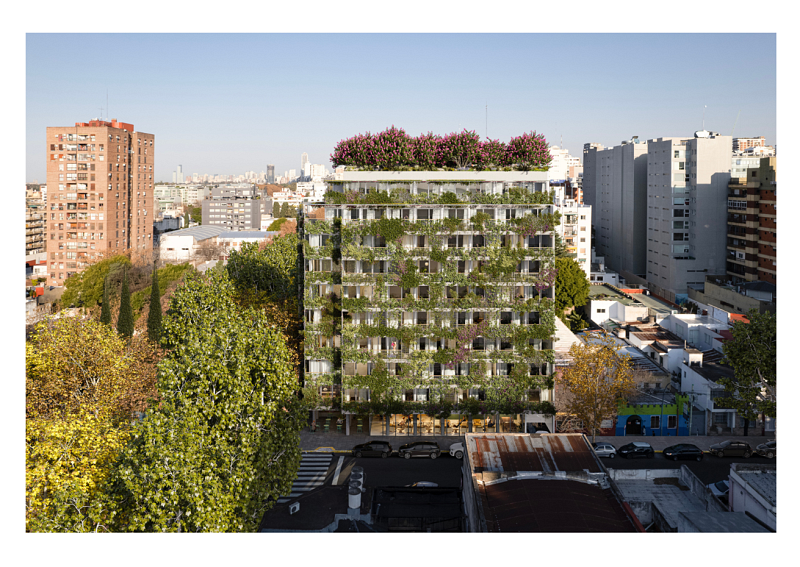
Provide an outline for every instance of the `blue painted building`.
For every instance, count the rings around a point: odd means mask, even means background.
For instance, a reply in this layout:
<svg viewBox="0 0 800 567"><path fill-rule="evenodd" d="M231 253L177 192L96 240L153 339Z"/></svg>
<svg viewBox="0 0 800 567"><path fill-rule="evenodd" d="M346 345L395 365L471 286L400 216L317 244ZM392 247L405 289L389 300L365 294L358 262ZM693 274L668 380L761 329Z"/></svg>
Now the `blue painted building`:
<svg viewBox="0 0 800 567"><path fill-rule="evenodd" d="M615 436L682 436L689 435L688 423L689 397L681 394L640 392L629 400L627 404L620 405L616 421Z"/></svg>

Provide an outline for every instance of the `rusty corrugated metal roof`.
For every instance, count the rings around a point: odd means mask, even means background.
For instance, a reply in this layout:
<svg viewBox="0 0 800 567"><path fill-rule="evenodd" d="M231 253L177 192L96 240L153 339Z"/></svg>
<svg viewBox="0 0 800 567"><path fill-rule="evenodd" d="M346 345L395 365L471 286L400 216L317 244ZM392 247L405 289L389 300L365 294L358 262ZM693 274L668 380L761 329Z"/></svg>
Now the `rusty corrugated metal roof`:
<svg viewBox="0 0 800 567"><path fill-rule="evenodd" d="M581 434L545 434L533 436L526 434L473 433L466 435L467 450L474 473L487 471L498 472L537 472L552 473L558 471L572 472L585 471L598 473L602 472L594 453Z"/></svg>
<svg viewBox="0 0 800 567"><path fill-rule="evenodd" d="M597 485L568 480L548 480L517 479L504 482L479 486L480 498L488 532L636 532L633 524L610 489L603 489Z"/></svg>

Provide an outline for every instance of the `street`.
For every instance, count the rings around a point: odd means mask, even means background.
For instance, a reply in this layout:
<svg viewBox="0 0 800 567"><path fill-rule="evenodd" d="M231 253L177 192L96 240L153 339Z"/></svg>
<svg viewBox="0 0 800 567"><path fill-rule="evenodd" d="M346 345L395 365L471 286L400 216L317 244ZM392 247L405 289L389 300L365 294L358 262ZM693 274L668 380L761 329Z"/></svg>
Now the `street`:
<svg viewBox="0 0 800 567"><path fill-rule="evenodd" d="M401 459L396 454L386 459L379 458L363 457L359 459L345 455L339 478L339 484L346 482L353 466L357 465L363 467L365 476L365 486L369 488L380 487L397 487L406 486L421 481L427 481L436 483L441 487L459 488L461 481L461 469L462 461L443 453L438 459L423 458Z"/></svg>

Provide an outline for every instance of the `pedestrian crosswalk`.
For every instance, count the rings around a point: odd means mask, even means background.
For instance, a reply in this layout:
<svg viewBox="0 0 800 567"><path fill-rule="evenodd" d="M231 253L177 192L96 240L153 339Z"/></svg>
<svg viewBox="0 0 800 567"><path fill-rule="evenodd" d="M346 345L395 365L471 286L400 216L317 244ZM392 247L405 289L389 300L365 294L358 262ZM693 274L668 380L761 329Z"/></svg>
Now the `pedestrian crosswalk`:
<svg viewBox="0 0 800 567"><path fill-rule="evenodd" d="M300 465L296 478L292 486L291 493L282 497L277 500L278 503L284 503L300 496L304 493L312 490L324 484L328 469L330 468L332 458L332 454L316 453L303 453Z"/></svg>

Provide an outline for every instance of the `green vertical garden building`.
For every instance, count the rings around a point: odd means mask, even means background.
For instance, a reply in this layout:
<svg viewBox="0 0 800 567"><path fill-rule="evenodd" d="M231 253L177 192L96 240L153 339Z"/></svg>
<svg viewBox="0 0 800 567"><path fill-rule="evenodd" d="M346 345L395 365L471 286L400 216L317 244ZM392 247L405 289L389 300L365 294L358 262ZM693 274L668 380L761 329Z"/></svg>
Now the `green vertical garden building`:
<svg viewBox="0 0 800 567"><path fill-rule="evenodd" d="M464 170L452 171L344 171L341 180L329 182L324 219L304 218L299 227L302 243L305 365L304 374L305 393L314 399L318 412L333 411L359 416L359 423L373 435L448 435L481 430L528 431L553 414L554 256L554 228L558 223L545 171Z"/></svg>

